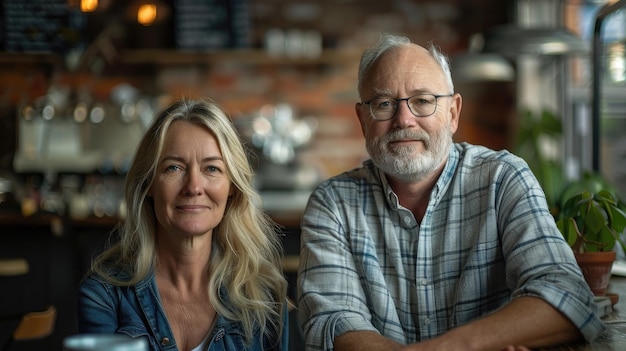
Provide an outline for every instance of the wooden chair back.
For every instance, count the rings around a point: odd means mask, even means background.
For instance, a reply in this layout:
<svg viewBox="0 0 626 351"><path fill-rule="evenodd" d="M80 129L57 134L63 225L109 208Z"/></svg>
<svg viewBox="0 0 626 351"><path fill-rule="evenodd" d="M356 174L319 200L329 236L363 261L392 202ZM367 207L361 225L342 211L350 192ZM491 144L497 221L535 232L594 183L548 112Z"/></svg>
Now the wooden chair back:
<svg viewBox="0 0 626 351"><path fill-rule="evenodd" d="M22 318L18 326L13 333L13 341L35 339L42 338L48 336L53 332L57 314L55 306L50 306L49 308L43 311L31 312L25 314Z"/></svg>

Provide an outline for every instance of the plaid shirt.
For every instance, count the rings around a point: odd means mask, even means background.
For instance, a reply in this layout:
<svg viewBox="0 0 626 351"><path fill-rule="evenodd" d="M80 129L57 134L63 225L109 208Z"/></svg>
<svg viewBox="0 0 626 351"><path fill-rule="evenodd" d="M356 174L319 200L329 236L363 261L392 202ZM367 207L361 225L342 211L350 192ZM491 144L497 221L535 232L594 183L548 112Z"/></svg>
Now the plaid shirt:
<svg viewBox="0 0 626 351"><path fill-rule="evenodd" d="M375 331L405 345L435 337L455 327L494 311L515 297L530 296L542 298L564 314L578 327L587 340L592 340L603 331L604 325L597 315L592 294L585 282L570 249L557 228L547 206L542 188L524 161L510 153L462 143L453 146L444 169L434 188L423 220L419 224L410 211L401 206L382 173L368 160L360 167L325 181L311 194L303 219L298 287L299 319L305 336L307 350L333 350L333 338L348 331L363 330Z"/></svg>

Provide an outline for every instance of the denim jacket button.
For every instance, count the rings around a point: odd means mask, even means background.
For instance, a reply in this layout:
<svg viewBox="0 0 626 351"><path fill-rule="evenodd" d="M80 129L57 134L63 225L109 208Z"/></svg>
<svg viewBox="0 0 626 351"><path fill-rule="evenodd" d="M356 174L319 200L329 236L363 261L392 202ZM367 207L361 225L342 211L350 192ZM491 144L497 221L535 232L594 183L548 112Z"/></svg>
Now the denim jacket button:
<svg viewBox="0 0 626 351"><path fill-rule="evenodd" d="M163 337L161 340L161 345L168 345L170 343L170 339L167 337Z"/></svg>

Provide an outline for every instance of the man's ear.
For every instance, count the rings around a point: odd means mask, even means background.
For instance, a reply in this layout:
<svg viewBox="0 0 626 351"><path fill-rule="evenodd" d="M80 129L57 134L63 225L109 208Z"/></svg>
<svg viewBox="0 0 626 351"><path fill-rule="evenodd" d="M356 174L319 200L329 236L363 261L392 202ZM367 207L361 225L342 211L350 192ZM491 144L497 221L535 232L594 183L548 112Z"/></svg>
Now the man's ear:
<svg viewBox="0 0 626 351"><path fill-rule="evenodd" d="M362 112L363 108L361 103L356 103L355 106L355 113L359 122L362 133L364 137L366 137L365 128L364 129L364 124L366 120L363 118L367 118L367 116L363 115Z"/></svg>
<svg viewBox="0 0 626 351"><path fill-rule="evenodd" d="M462 98L459 93L455 93L451 98L450 111L449 109L450 117L450 127L453 134L457 131L459 123L462 106Z"/></svg>

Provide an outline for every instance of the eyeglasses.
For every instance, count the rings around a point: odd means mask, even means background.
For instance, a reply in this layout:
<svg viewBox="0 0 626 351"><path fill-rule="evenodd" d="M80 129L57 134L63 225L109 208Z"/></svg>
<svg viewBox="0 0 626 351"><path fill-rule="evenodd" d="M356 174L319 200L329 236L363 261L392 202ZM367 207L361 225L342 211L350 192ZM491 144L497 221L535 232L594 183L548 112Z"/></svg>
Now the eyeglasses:
<svg viewBox="0 0 626 351"><path fill-rule="evenodd" d="M364 104L369 105L371 114L374 119L380 121L384 121L392 119L395 115L398 107L401 101L406 101L408 107L412 114L417 117L426 117L431 115L436 111L438 99L444 97L450 97L455 94L440 95L430 94L419 94L406 98L378 97L360 104Z"/></svg>

